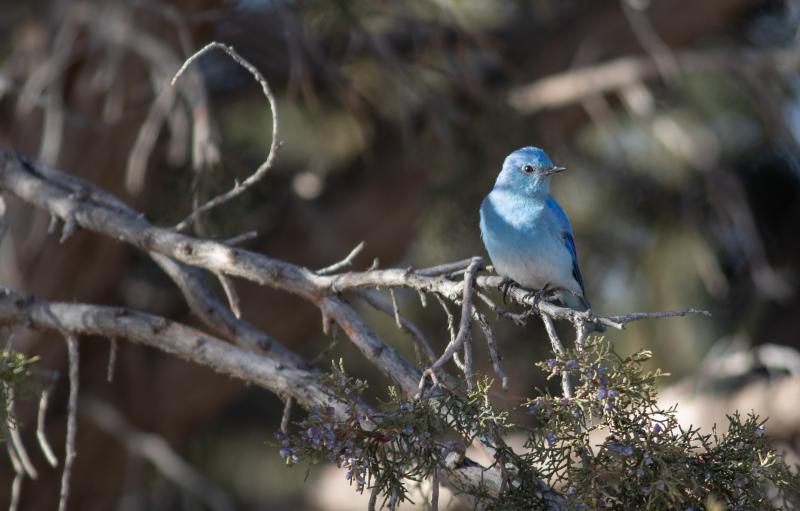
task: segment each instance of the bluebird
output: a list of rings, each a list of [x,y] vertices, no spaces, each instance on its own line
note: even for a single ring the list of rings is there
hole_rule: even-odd
[[[492,190],[482,203],[480,210],[480,227],[483,241],[497,273],[529,289],[551,291],[566,306],[580,310],[590,309],[590,303],[586,300],[583,281],[577,258],[573,232],[567,216],[550,193],[551,176],[567,169],[555,165],[543,150],[533,147],[525,147],[512,152],[505,160]]]

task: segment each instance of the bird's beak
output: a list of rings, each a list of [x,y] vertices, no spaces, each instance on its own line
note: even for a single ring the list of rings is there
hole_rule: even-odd
[[[550,175],[562,172],[568,169],[565,168],[567,167],[554,166],[550,168],[543,171],[542,173],[546,175]]]

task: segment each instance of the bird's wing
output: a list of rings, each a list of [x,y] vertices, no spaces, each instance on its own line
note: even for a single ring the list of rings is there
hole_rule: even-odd
[[[583,281],[578,262],[576,249],[572,229],[568,218],[560,206],[552,196],[549,196],[547,200],[547,207],[556,217],[561,227],[561,232],[564,244],[571,256],[572,262],[572,275],[578,283],[584,296],[585,290]]]

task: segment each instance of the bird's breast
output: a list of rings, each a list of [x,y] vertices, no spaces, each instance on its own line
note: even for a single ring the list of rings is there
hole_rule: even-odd
[[[512,279],[527,288],[540,289],[547,284],[576,291],[581,290],[571,273],[571,255],[565,247],[559,225],[546,214],[546,200],[515,197],[510,194],[493,191],[484,201],[481,206],[481,231],[487,251],[497,272]]]

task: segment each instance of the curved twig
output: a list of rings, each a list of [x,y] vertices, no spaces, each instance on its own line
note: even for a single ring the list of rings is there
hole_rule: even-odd
[[[218,42],[211,42],[187,59],[172,79],[173,86],[189,66],[202,55],[213,49],[220,49],[230,56],[233,60],[246,69],[260,85],[265,96],[268,100],[272,115],[272,140],[267,158],[250,176],[240,183],[237,181],[232,189],[214,197],[202,205],[194,209],[185,219],[175,226],[176,230],[183,231],[187,228],[202,214],[218,206],[235,198],[262,179],[272,167],[278,150],[281,144],[279,140],[279,119],[275,97],[267,81],[254,65],[242,57],[231,47]]]

